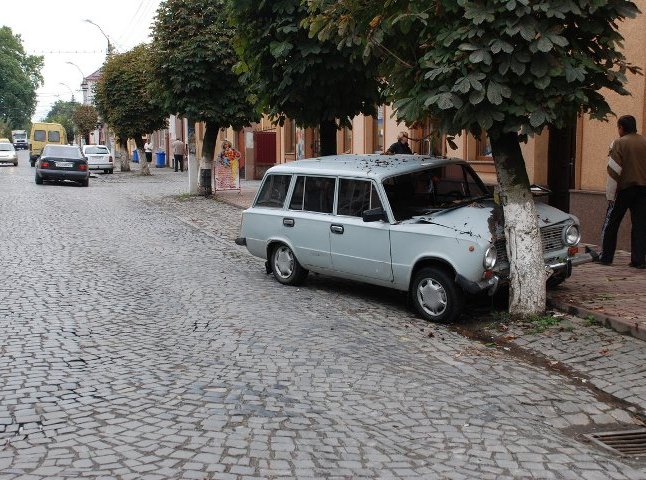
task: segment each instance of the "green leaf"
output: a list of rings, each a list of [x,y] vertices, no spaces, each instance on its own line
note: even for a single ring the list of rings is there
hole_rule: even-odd
[[[490,81],[487,88],[487,98],[491,104],[496,105],[501,104],[503,100],[502,93],[502,89],[500,84],[494,81]]]
[[[553,44],[551,40],[545,36],[541,36],[538,40],[536,44],[536,47],[538,51],[544,52],[546,53],[553,49]]]

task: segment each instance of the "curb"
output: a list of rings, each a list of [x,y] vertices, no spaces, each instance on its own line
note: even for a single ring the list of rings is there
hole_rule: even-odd
[[[641,340],[646,341],[646,329],[640,328],[638,322],[630,322],[624,319],[610,316],[572,304],[559,302],[552,299],[548,298],[547,303],[549,307],[580,318],[584,318],[590,316],[596,320],[602,325],[621,333],[630,335]]]

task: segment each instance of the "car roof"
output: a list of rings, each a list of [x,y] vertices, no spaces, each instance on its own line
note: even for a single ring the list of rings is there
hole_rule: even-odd
[[[277,173],[325,175],[335,176],[342,175],[380,179],[407,173],[426,168],[458,163],[467,164],[464,160],[455,158],[439,157],[424,155],[386,155],[374,154],[362,155],[346,154],[344,155],[335,155],[291,162],[272,167],[267,173]]]

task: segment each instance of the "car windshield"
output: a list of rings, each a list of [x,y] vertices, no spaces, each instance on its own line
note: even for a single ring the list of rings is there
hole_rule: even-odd
[[[0,151],[13,151],[14,149],[13,145],[8,143],[0,143]]]
[[[109,152],[107,148],[108,147],[100,146],[89,146],[84,149],[85,154],[108,154]]]
[[[44,150],[42,156],[45,157],[52,157],[74,159],[82,159],[83,157],[79,148],[74,146],[56,145],[47,145]]]
[[[26,133],[18,133],[13,135],[16,140],[22,140],[26,139]]]
[[[434,167],[388,178],[383,181],[384,188],[396,220],[401,221],[410,219],[416,216],[428,215],[446,209],[463,205],[490,196],[490,194],[482,182],[468,165],[460,164],[448,164],[438,167]]]

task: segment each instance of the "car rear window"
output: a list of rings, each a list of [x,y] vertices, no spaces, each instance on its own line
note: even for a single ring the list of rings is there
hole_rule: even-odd
[[[8,143],[0,143],[0,151],[13,151],[14,149],[13,145]]]
[[[108,147],[88,147],[84,150],[86,154],[108,154],[109,152],[107,148]]]
[[[282,208],[286,198],[291,179],[291,175],[268,175],[262,187],[257,201],[255,206],[263,207]]]
[[[79,147],[60,145],[47,145],[44,150],[42,156],[45,157],[52,157],[74,159],[82,159],[83,157]]]
[[[323,213],[332,213],[333,207],[336,178],[309,176],[298,176],[290,204],[290,210],[299,210]]]
[[[60,137],[60,132],[56,131],[48,131],[48,142],[56,143],[60,143],[61,138]]]
[[[382,207],[382,205],[374,185],[370,181],[347,179],[340,179],[337,211],[337,215],[361,217],[365,210]]]
[[[36,141],[42,142],[46,141],[46,134],[45,130],[35,130],[34,132],[34,136],[33,140]]]

